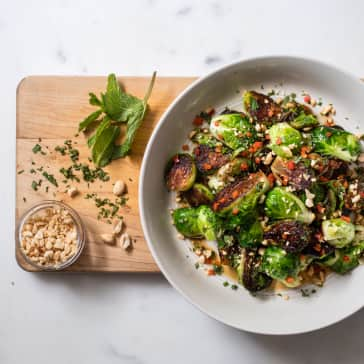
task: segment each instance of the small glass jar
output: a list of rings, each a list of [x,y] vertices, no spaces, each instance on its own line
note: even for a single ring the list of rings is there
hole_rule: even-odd
[[[17,230],[17,245],[20,253],[27,263],[39,270],[48,271],[60,271],[72,265],[80,257],[85,245],[85,229],[80,217],[74,209],[64,203],[52,200],[45,200],[35,205],[25,212],[21,218]],[[22,245],[22,234],[24,227],[31,218],[46,211],[48,209],[53,209],[55,208],[60,208],[66,210],[73,221],[77,236],[76,240],[77,242],[77,249],[74,255],[70,256],[66,261],[57,263],[53,265],[45,265],[39,264],[31,259],[23,250]]]

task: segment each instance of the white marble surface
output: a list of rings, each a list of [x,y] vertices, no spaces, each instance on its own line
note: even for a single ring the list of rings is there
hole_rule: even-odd
[[[363,21],[364,3],[360,1],[225,1],[162,1],[152,0],[136,1],[4,1],[0,2],[0,37],[1,51],[0,86],[1,134],[0,153],[2,161],[0,227],[0,363],[127,363],[234,363],[364,363],[364,347],[362,341],[364,314],[363,310],[341,323],[315,333],[291,337],[273,337],[254,335],[234,330],[210,319],[189,304],[159,275],[37,275],[26,273],[17,267],[14,258],[15,88],[20,79],[29,74],[65,74],[104,75],[110,72],[127,75],[150,75],[155,68],[162,75],[199,75],[223,64],[245,57],[269,54],[292,54],[313,57],[336,64],[364,77]]]

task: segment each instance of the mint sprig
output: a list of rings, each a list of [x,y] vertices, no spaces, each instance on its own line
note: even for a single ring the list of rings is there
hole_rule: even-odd
[[[89,103],[100,108],[88,116],[79,124],[79,131],[87,131],[94,123],[99,123],[94,134],[88,139],[88,145],[91,149],[92,159],[95,165],[102,167],[108,164],[112,159],[116,159],[124,157],[129,153],[137,131],[141,125],[147,109],[147,103],[152,91],[156,76],[156,72],[154,72],[144,99],[142,100],[132,95],[125,93],[121,88],[116,78],[115,74],[109,74],[108,79],[106,92],[101,94],[99,99],[94,93],[89,93]],[[120,134],[119,123],[127,123],[126,134],[123,144],[117,145],[114,143]]]

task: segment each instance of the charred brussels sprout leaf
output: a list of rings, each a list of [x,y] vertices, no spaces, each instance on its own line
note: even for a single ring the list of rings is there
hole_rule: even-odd
[[[291,126],[296,129],[302,129],[310,127],[313,127],[318,125],[318,121],[316,117],[314,116],[315,115],[302,113],[292,121],[290,123]]]
[[[355,236],[355,226],[352,224],[345,221],[341,219],[337,218],[337,219],[326,220],[322,222],[322,230],[324,238],[329,244],[338,248],[341,248],[351,243]]]
[[[269,181],[262,171],[254,174],[251,174],[247,177],[233,182],[218,193],[212,205],[214,211],[217,212],[224,213],[232,211],[234,208],[239,210],[239,212],[245,213],[249,213],[254,210],[260,196],[266,192],[270,187]]]
[[[236,176],[242,173],[242,170],[248,168],[251,164],[250,160],[242,158],[236,158],[219,168],[219,169],[215,174],[209,177],[208,186],[214,191],[219,191],[226,186],[229,182],[230,177]]]
[[[270,226],[268,231],[264,232],[264,239],[270,240],[278,244],[281,248],[290,253],[298,253],[302,251],[310,242],[311,238],[311,230],[309,226],[298,221],[281,221],[283,222],[278,222]]]
[[[360,152],[360,144],[358,138],[354,135],[346,131],[335,128],[321,126],[314,129],[312,133],[312,140],[315,152],[325,155],[335,157],[344,161],[349,162],[356,161],[357,158]]]
[[[266,215],[272,219],[277,220],[286,220],[284,219],[296,220],[308,224],[312,223],[315,217],[315,215],[307,209],[303,202],[296,196],[282,187],[276,187],[268,193],[265,203],[265,209]]]
[[[203,174],[209,174],[214,173],[217,169],[225,164],[229,161],[230,157],[228,154],[223,154],[221,150],[216,148],[211,147],[207,145],[199,145],[194,149],[193,154],[194,154],[198,171]]]
[[[268,147],[279,156],[286,158],[292,157],[293,155],[300,147],[302,143],[302,137],[299,131],[295,129],[285,122],[284,122],[273,125],[268,131],[270,138],[270,142]]]
[[[254,91],[248,91],[244,93],[243,100],[245,109],[251,117],[258,121],[265,122],[269,122],[278,121],[282,114],[282,109],[273,99],[268,96],[258,93]]]
[[[261,257],[252,250],[244,250],[241,256],[240,264],[237,269],[238,277],[239,281],[245,288],[251,292],[256,292],[262,290],[266,288],[271,284],[272,280],[269,276],[264,273],[260,271]]]
[[[248,117],[242,114],[228,114],[224,115],[219,115],[215,117],[211,120],[210,129],[211,134],[216,138],[233,150],[237,149],[246,150],[250,147],[250,145],[256,141],[256,131],[254,127],[250,122]]]
[[[254,247],[258,247],[261,243],[263,239],[263,230],[260,221],[256,220],[255,222],[246,228],[242,228],[239,233],[238,235],[238,239],[240,246],[247,248]]]
[[[279,180],[281,183],[286,182],[291,186],[297,191],[303,191],[311,187],[313,174],[312,170],[306,167],[303,163],[293,164],[294,168],[289,168],[289,164],[293,161],[286,160],[280,157],[276,157],[276,158],[272,164],[271,167],[272,172],[278,181]]]
[[[299,258],[298,256],[287,252],[279,247],[269,246],[265,251],[263,257],[261,266],[261,270],[266,274],[272,278],[280,281],[287,286],[292,287],[296,286],[300,284],[298,277],[298,274],[301,268]]]
[[[185,197],[190,205],[194,207],[197,207],[201,205],[209,205],[212,201],[214,197],[209,188],[202,184],[196,183],[195,183],[191,189],[185,192],[183,196]]]
[[[165,179],[167,188],[172,191],[185,191],[191,188],[195,181],[196,177],[196,167],[192,157],[188,154],[178,154],[171,158],[171,159],[167,165],[165,173]]]
[[[173,211],[172,217],[177,230],[183,235],[190,238],[205,238],[209,240],[216,240],[220,230],[220,223],[217,217],[214,213],[209,207],[205,206],[201,206],[197,208],[180,208]]]
[[[363,255],[364,249],[364,240],[358,244],[350,246],[340,249],[335,249],[335,255],[328,257],[322,261],[322,264],[329,267],[330,269],[339,274],[344,274],[350,271],[359,265],[359,258]]]

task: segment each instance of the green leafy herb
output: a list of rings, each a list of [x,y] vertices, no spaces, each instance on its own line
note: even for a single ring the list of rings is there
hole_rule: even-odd
[[[58,184],[55,178],[52,174],[48,174],[47,172],[43,172],[42,175],[52,184],[57,187],[58,187]]]
[[[237,290],[238,288],[239,287],[235,284],[231,285],[231,287],[232,290]]]
[[[221,275],[223,272],[223,267],[220,265],[213,265],[213,269],[216,274]]]
[[[89,126],[99,118],[103,111],[104,110],[100,109],[87,116],[79,125],[79,131],[82,131],[89,127]]]
[[[34,191],[37,191],[38,189],[39,186],[40,188],[42,181],[40,180],[37,182],[33,180],[31,186]]]
[[[223,284],[224,287],[228,287],[229,286],[229,282],[228,281],[224,281]]]
[[[154,73],[143,101],[132,95],[125,93],[121,88],[114,73],[108,76],[107,89],[105,93],[101,95],[101,100],[93,93],[89,93],[89,101],[91,105],[98,106],[100,109],[94,112],[84,119],[79,125],[79,130],[86,130],[92,124],[101,118],[102,121],[98,126],[95,133],[87,141],[88,145],[91,149],[92,159],[96,166],[105,166],[113,159],[125,157],[129,152],[137,131],[141,124],[147,108],[147,103],[149,98],[155,81],[156,73]],[[121,145],[116,145],[115,142],[120,133],[119,123],[126,123],[127,127],[125,139]]]
[[[18,174],[20,174],[24,173],[24,170],[20,170],[19,172],[18,170]]]

